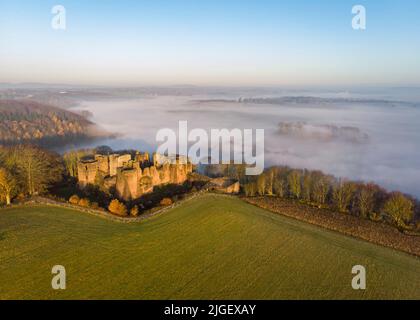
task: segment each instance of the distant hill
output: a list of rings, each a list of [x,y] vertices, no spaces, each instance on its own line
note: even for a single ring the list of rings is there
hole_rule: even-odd
[[[0,100],[0,143],[9,144],[27,142],[51,143],[80,138],[86,138],[100,135],[94,124],[81,115],[49,105],[27,100]]]

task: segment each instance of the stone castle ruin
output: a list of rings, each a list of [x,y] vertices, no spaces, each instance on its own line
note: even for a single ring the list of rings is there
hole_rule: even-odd
[[[149,154],[137,152],[135,155],[129,154],[94,155],[93,158],[82,160],[78,162],[78,178],[79,186],[82,188],[89,184],[98,185],[102,186],[108,190],[115,188],[116,193],[119,198],[127,201],[136,199],[143,195],[153,191],[154,186],[169,184],[181,184],[187,180],[188,176],[193,170],[192,164],[186,157],[178,156],[167,156],[154,153],[151,160]]]

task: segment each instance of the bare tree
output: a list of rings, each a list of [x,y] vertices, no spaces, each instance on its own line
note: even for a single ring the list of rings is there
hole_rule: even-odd
[[[375,192],[376,187],[372,184],[360,184],[359,186],[358,184],[355,200],[355,210],[358,211],[359,215],[364,218],[366,218],[372,213],[374,209],[375,196],[376,190]]]
[[[63,170],[63,165],[59,156],[55,154],[34,146],[19,145],[2,150],[1,159],[4,164],[13,174],[18,182],[19,181],[21,191],[30,195],[45,191],[51,184],[58,181],[62,178]]]
[[[302,197],[306,202],[310,202],[311,201],[312,187],[313,183],[312,179],[312,175],[310,171],[305,170],[305,171],[302,178]]]
[[[331,187],[331,179],[327,176],[326,176],[321,172],[316,172],[314,175],[314,181],[312,191],[313,195],[312,196],[315,202],[319,204],[319,205],[323,205],[326,204],[328,195]]]
[[[292,170],[289,174],[287,179],[289,188],[289,191],[292,196],[298,199],[300,199],[301,195],[301,172],[297,170]]]
[[[262,174],[258,176],[257,181],[257,191],[258,195],[263,196],[265,194],[266,186],[266,181],[265,176],[266,175]]]
[[[333,188],[333,202],[337,209],[341,212],[347,212],[348,208],[350,204],[355,191],[355,184],[351,182],[345,181],[341,179],[340,178]]]
[[[11,199],[16,186],[16,182],[13,176],[4,168],[0,168],[0,192],[2,196],[5,200],[6,204],[9,205],[11,204]]]

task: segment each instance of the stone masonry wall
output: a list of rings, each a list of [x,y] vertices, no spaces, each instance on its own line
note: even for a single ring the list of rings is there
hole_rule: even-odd
[[[188,174],[192,172],[192,164],[183,162],[177,157],[171,158],[154,154],[153,165],[151,165],[150,159],[148,153],[137,153],[134,158],[129,154],[120,155],[116,154],[110,155],[95,155],[94,159],[82,161],[78,162],[78,168],[79,186],[84,187],[88,184],[95,184],[97,175],[100,174],[104,175],[106,183],[105,187],[110,188],[115,185],[116,190],[118,197],[124,200],[130,200],[135,199],[146,193],[152,192],[154,186],[165,184],[181,184],[187,180]],[[162,161],[160,165],[156,159],[171,159],[172,160],[170,161]]]

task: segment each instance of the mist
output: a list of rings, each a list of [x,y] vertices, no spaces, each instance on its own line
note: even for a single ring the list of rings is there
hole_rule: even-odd
[[[121,138],[101,141],[116,150],[131,148],[153,152],[157,146],[155,137],[158,130],[164,128],[177,129],[179,120],[187,120],[189,130],[196,128],[211,129],[265,129],[265,166],[279,165],[320,170],[338,176],[356,180],[373,181],[390,190],[398,190],[420,197],[420,131],[418,127],[420,122],[420,109],[418,105],[399,102],[360,100],[350,100],[354,97],[348,93],[335,95],[346,98],[339,100],[313,101],[309,99],[299,103],[287,102],[270,103],[246,101],[236,94],[224,93],[218,96],[205,94],[180,96],[170,95],[148,95],[134,99],[92,100],[82,101],[74,110],[90,112],[92,120],[107,131],[121,134]],[[326,93],[317,95],[325,98]],[[285,124],[291,131],[284,130]]]

